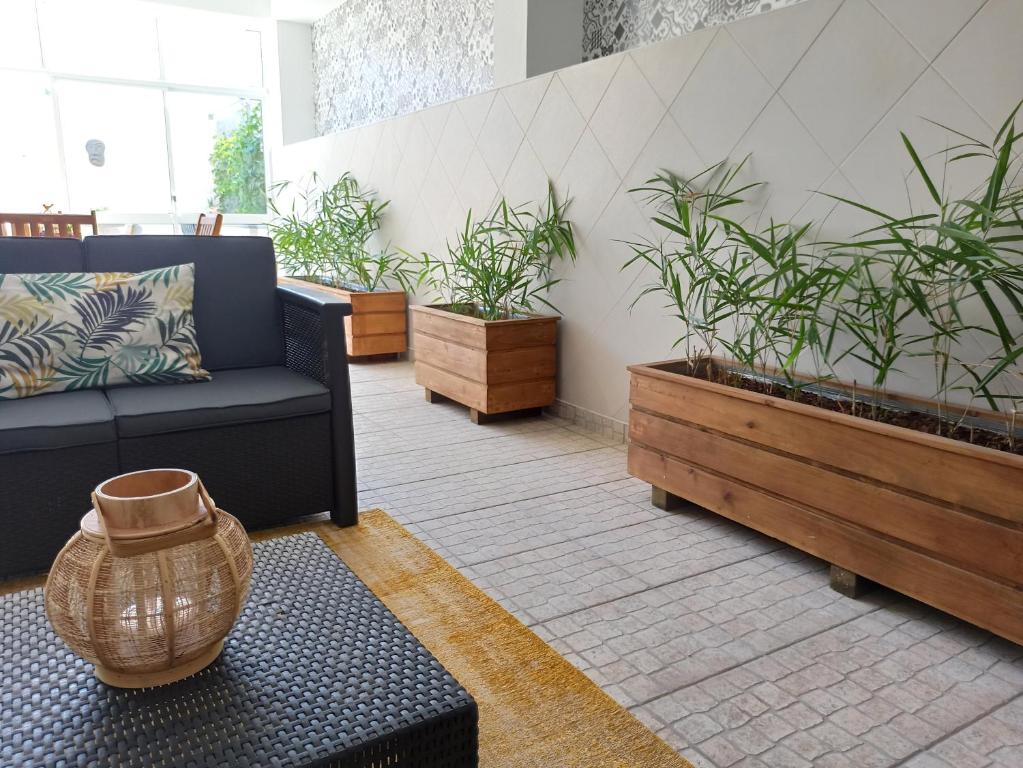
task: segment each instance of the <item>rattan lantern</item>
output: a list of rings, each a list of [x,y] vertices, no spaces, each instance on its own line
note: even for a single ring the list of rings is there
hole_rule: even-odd
[[[128,473],[108,480],[94,489],[92,510],[81,521],[80,529],[56,557],[45,587],[46,608],[53,627],[73,651],[94,664],[97,677],[105,683],[122,688],[148,687],[174,682],[199,671],[215,660],[248,595],[253,563],[251,544],[239,520],[217,508],[195,473],[175,468]]]

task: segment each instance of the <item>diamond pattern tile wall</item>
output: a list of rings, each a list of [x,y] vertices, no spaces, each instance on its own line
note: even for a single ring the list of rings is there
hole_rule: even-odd
[[[760,202],[771,217],[815,220],[824,236],[849,234],[864,223],[857,213],[817,194],[815,190],[909,209],[905,188],[916,188],[898,134],[901,129],[920,139],[922,154],[944,149],[944,140],[922,117],[990,136],[1021,96],[1023,14],[1019,0],[807,0],[791,7],[703,30],[384,122],[367,130],[350,130],[278,149],[273,156],[274,179],[294,179],[315,169],[328,180],[357,167],[365,182],[393,201],[383,235],[405,250],[440,253],[470,207],[480,211],[502,194],[515,204],[542,198],[549,177],[560,194],[574,196],[580,247],[579,262],[552,296],[563,313],[559,397],[570,405],[621,421],[627,420],[627,364],[669,358],[678,328],[655,300],[628,308],[647,275],[619,271],[630,251],[621,241],[650,236],[642,196],[628,192],[661,169],[691,175],[728,156],[734,161],[751,152],[750,174],[771,182]]]

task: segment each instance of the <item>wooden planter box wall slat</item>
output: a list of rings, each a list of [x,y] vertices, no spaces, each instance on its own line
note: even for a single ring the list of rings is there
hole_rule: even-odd
[[[660,365],[631,367],[629,471],[644,481],[835,564],[1019,642],[1023,642],[1023,457],[791,402],[669,372]]]
[[[416,382],[421,386],[485,414],[504,413],[547,406],[555,401],[557,317],[534,317],[489,321],[449,312],[437,307],[412,306]]]
[[[407,297],[404,291],[387,291],[361,292],[321,285],[289,277],[279,277],[279,283],[321,290],[352,304],[352,315],[345,318],[346,345],[350,356],[360,357],[389,354],[401,354],[407,351]]]

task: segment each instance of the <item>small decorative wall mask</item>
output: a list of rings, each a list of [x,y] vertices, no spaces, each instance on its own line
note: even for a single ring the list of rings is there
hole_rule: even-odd
[[[85,147],[87,151],[90,163],[97,167],[103,167],[105,163],[105,144],[102,140],[93,139],[86,142]]]

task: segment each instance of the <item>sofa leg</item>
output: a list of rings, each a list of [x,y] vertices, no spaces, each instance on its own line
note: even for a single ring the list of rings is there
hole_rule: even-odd
[[[857,574],[833,564],[830,567],[830,588],[849,598],[858,599],[876,587],[875,583]]]
[[[690,504],[684,499],[656,486],[651,486],[651,501],[652,505],[665,511],[676,511],[684,508]]]

